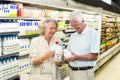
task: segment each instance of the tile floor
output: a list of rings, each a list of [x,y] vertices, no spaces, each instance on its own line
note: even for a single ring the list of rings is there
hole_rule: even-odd
[[[95,72],[95,79],[93,80],[120,80],[120,52],[119,50],[118,54],[117,54],[113,57],[105,64],[100,68],[101,69]]]

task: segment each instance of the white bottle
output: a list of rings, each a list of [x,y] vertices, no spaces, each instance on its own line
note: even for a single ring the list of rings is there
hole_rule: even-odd
[[[63,52],[64,52],[64,56],[67,58],[72,57],[72,56],[71,52],[66,49],[64,49]]]
[[[18,75],[19,70],[18,66],[19,68],[19,64],[17,60],[17,57],[14,57],[14,62],[13,60],[14,64],[13,63],[14,67],[14,76],[17,75]]]
[[[2,54],[2,47],[1,44],[2,46],[2,41],[0,36],[0,57]]]
[[[7,80],[8,77],[6,75],[7,73],[7,63],[5,59],[3,62],[3,71],[2,72],[3,76],[5,76],[7,77],[3,77],[3,80]]]
[[[7,59],[6,62],[6,75],[8,75],[7,78],[10,78],[10,70],[9,72],[10,68],[10,64],[11,66],[9,59]]]
[[[53,51],[55,51],[55,49],[57,46],[59,42],[57,41],[55,41],[55,43],[51,48],[50,50]]]
[[[7,51],[8,40],[6,35],[3,40],[3,55],[7,55],[6,54],[8,50]]]
[[[55,48],[55,54],[54,59],[57,60],[61,60],[62,58],[62,52],[63,54],[62,48],[62,44],[59,43]]]
[[[3,69],[3,65],[1,61],[0,63],[0,79],[2,79],[3,73],[2,75]]]
[[[55,51],[54,59],[57,60],[61,60],[62,58],[62,52],[63,54],[62,48],[62,44],[61,44],[57,41],[55,41],[55,44],[51,47],[51,51]]]

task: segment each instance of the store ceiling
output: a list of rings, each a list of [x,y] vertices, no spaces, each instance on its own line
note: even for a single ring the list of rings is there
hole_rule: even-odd
[[[112,4],[110,5],[106,3],[101,0],[73,0],[76,2],[85,4],[97,7],[101,7],[106,10],[113,12],[118,13],[120,14],[120,0],[112,0]]]

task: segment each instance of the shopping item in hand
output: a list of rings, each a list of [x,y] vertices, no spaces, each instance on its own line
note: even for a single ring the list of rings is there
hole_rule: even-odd
[[[64,49],[63,52],[64,52],[64,56],[67,58],[72,57],[72,56],[71,52],[66,49]]]
[[[54,59],[57,60],[61,60],[62,58],[62,52],[63,54],[62,48],[62,44],[57,41],[55,41],[55,44],[51,47],[51,51],[55,51],[55,54]]]

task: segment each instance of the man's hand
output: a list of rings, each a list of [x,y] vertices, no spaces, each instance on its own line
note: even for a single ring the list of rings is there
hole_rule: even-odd
[[[78,60],[78,58],[79,56],[73,52],[71,51],[72,56],[70,57],[65,57],[65,58],[67,62],[72,62],[76,60]]]

